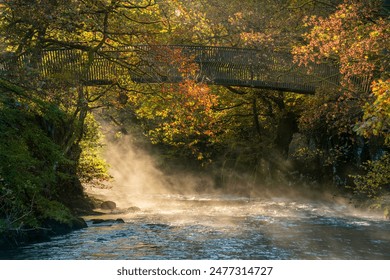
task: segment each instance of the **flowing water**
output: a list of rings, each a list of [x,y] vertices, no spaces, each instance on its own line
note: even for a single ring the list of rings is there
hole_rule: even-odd
[[[131,206],[138,206],[142,210],[135,212],[123,211],[117,214],[110,213],[102,216],[84,217],[88,224],[87,228],[54,238],[48,242],[32,244],[16,250],[5,252],[2,257],[10,259],[138,259],[218,259],[222,260],[231,259],[390,259],[390,223],[380,215],[358,212],[351,205],[331,199],[324,202],[323,196],[313,198],[304,191],[293,193],[287,187],[276,190],[257,187],[254,192],[250,191],[251,199],[243,195],[237,195],[239,189],[248,192],[248,186],[232,183],[235,195],[227,195],[226,190],[216,190],[211,180],[196,174],[182,174],[178,172],[169,176],[156,167],[156,159],[145,150],[135,147],[130,135],[117,142],[109,143],[107,147],[106,158],[110,165],[110,173],[115,179],[112,189],[86,189],[87,193],[101,199],[115,201],[119,209],[126,209]],[[126,223],[115,223],[111,222],[94,224],[91,219],[123,219]],[[244,176],[240,182],[249,182]]]
[[[12,259],[145,259],[308,259],[390,259],[390,223],[379,216],[355,212],[349,205],[332,202],[322,203],[317,201],[282,197],[265,198],[259,197],[249,200],[245,197],[224,195],[172,195],[166,194],[143,197],[143,207],[139,212],[106,215],[99,218],[122,218],[126,223],[109,223],[93,224],[90,219],[100,217],[85,217],[90,227],[62,236],[58,236],[47,242],[29,245],[17,250],[8,252],[7,258]]]

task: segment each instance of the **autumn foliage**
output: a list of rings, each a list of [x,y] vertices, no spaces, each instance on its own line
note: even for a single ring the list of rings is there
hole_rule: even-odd
[[[372,103],[367,102],[364,106],[364,113],[362,121],[357,124],[355,129],[359,133],[363,135],[368,138],[371,136],[381,136],[385,138],[386,144],[390,145],[390,81],[389,79],[385,81],[383,80],[374,81],[372,85],[372,96],[371,94]]]
[[[305,18],[305,25],[310,29],[304,36],[307,43],[305,45],[294,48],[295,59],[302,64],[307,64],[311,62],[321,63],[325,62],[338,64],[342,77],[343,85],[349,89],[356,90],[356,77],[369,79],[376,78],[377,72],[384,72],[389,58],[387,52],[388,44],[390,37],[390,24],[388,20],[377,16],[379,5],[370,5],[366,3],[368,1],[356,1],[346,0],[339,5],[336,11],[327,18],[312,16]]]
[[[360,160],[366,161],[364,172],[367,175],[350,176],[355,179],[351,183],[357,193],[368,194],[372,197],[389,188],[388,176],[384,175],[389,173],[387,148],[389,144],[390,110],[390,82],[388,74],[390,25],[388,19],[380,10],[382,1],[358,1],[344,0],[333,13],[326,17],[308,16],[303,20],[308,31],[304,34],[305,44],[294,48],[293,53],[297,62],[304,65],[312,63],[331,63],[339,67],[340,73],[341,86],[338,91],[323,89],[315,97],[307,99],[304,108],[314,108],[305,110],[300,119],[300,126],[302,130],[318,136],[323,147],[322,157],[330,159],[328,163],[334,167],[341,165],[355,165],[355,170],[361,168]],[[366,156],[358,158],[354,151],[359,151]]]
[[[170,145],[187,149],[196,157],[200,160],[204,159],[205,155],[201,147],[202,146],[211,144],[215,139],[215,135],[220,129],[217,124],[216,114],[212,109],[218,101],[217,95],[212,93],[208,85],[197,81],[198,65],[193,61],[194,57],[183,54],[181,48],[158,47],[157,53],[154,49],[154,60],[157,60],[169,69],[175,69],[180,73],[181,81],[174,83],[163,83],[156,88],[156,92],[147,95],[141,94],[130,99],[136,104],[138,116],[154,124],[148,128],[148,134],[152,142],[157,143],[161,142]]]

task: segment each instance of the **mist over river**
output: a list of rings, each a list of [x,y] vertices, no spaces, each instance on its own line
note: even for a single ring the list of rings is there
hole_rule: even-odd
[[[126,223],[111,223],[93,224],[89,219],[98,217],[85,217],[90,227],[62,236],[55,237],[51,241],[29,245],[16,250],[7,252],[6,259],[137,259],[141,260],[162,259],[335,259],[390,259],[390,224],[381,217],[357,212],[345,205],[334,203],[323,203],[307,200],[298,201],[282,197],[276,197],[272,199],[252,198],[249,202],[247,197],[220,195],[156,195],[143,198],[145,206],[141,211],[134,213],[103,216],[103,218],[122,218]]]

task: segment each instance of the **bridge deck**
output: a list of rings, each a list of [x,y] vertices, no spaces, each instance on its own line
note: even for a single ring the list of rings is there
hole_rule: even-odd
[[[192,46],[139,46],[115,51],[103,51],[94,54],[93,63],[87,66],[88,58],[88,53],[77,50],[71,50],[61,49],[44,51],[39,59],[34,62],[28,56],[23,56],[12,62],[0,63],[0,70],[23,69],[35,64],[43,77],[60,78],[67,77],[71,80],[89,85],[98,85],[114,83],[120,75],[129,75],[134,82],[143,83],[176,82],[183,80],[183,74],[178,70],[178,66],[171,62],[168,57],[163,56],[169,52],[176,52],[196,63],[197,67],[196,75],[189,77],[200,82],[217,85],[249,87],[313,94],[319,86],[326,84],[335,85],[339,84],[340,76],[338,69],[326,64],[314,64],[310,66],[311,72],[307,74],[309,68],[301,67],[293,63],[292,55],[288,53],[274,52],[263,50],[245,49],[222,47]]]

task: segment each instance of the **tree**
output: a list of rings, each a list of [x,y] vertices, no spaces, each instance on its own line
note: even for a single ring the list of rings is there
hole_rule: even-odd
[[[390,26],[388,20],[378,16],[381,1],[351,1],[345,0],[332,15],[326,18],[314,16],[305,18],[305,24],[312,29],[303,36],[307,43],[294,49],[295,59],[302,64],[307,64],[311,61],[317,63],[330,62],[339,66],[341,75],[341,82],[344,87],[342,92],[334,100],[338,102],[324,103],[321,107],[334,108],[328,112],[333,114],[347,110],[350,116],[355,115],[358,119],[362,116],[361,112],[363,105],[366,109],[365,124],[370,125],[366,122],[372,112],[369,108],[377,108],[383,116],[377,119],[387,121],[383,114],[386,114],[386,101],[388,94],[386,90],[388,71],[387,67],[389,56],[387,52]],[[367,81],[372,81],[372,85],[374,98],[369,94]],[[351,127],[351,123],[347,123],[344,127]],[[387,124],[383,125],[385,134]],[[359,131],[364,132],[362,127]],[[382,133],[376,131],[377,135]],[[382,121],[377,125],[381,126]]]
[[[334,153],[330,158],[329,164],[335,169],[340,165],[344,165],[353,162],[359,167],[362,161],[377,159],[384,152],[383,139],[388,142],[389,111],[388,102],[388,64],[389,58],[388,51],[389,33],[390,27],[388,19],[380,12],[382,1],[354,1],[344,0],[333,13],[326,17],[312,16],[305,17],[305,25],[310,29],[304,34],[305,44],[295,47],[293,51],[296,59],[300,64],[319,63],[331,63],[339,67],[341,76],[341,87],[339,91],[334,91],[323,89],[321,94],[311,100],[317,103],[314,110],[309,110],[301,117],[301,126],[315,133],[321,131],[321,139],[325,140],[322,147],[330,146]],[[363,182],[362,175],[355,184],[366,187]],[[375,172],[371,172],[369,180],[374,181],[373,176]],[[356,148],[362,150],[358,156],[355,152]],[[366,137],[363,142],[356,134]],[[376,166],[386,166],[378,162]],[[374,170],[383,170],[375,167]],[[383,160],[388,160],[384,155]],[[375,174],[380,178],[381,174]],[[351,173],[350,169],[347,173]]]
[[[149,85],[151,91],[147,95],[131,93],[129,100],[130,106],[144,122],[146,132],[156,143],[161,142],[184,148],[192,153],[202,146],[202,152],[205,147],[210,151],[216,151],[234,156],[241,152],[240,160],[243,166],[248,164],[243,158],[250,159],[252,165],[275,158],[279,150],[282,154],[277,159],[284,159],[287,155],[288,146],[291,135],[283,137],[282,128],[289,122],[289,133],[295,129],[295,119],[299,110],[296,105],[302,102],[302,96],[257,90],[246,90],[211,86],[207,90],[217,97],[212,107],[204,106],[198,94],[195,108],[195,112],[187,106],[183,106],[181,96],[194,98],[193,94],[201,89],[206,92],[206,85],[194,84],[190,79],[186,79],[186,84],[174,84],[157,87]],[[292,45],[298,41],[304,29],[300,23],[304,13],[326,14],[335,7],[332,1],[255,1],[245,0],[240,2],[224,1],[176,1],[174,6],[164,6],[164,14],[166,18],[166,40],[175,44],[205,44],[257,48],[289,52]],[[166,58],[165,64],[179,68],[178,60],[187,61],[177,53],[173,55],[168,48],[163,54],[171,53]],[[199,159],[212,153],[203,152]],[[198,108],[206,108],[209,112],[203,112]],[[270,156],[270,149],[278,150]],[[221,148],[224,144],[231,147],[227,149]],[[280,16],[286,20],[280,22]],[[243,154],[243,149],[249,152]],[[142,92],[147,91],[143,87]]]
[[[121,48],[134,43],[147,42],[149,38],[159,32],[162,25],[158,5],[152,0],[127,1],[89,0],[84,1],[64,0],[53,1],[43,0],[32,1],[22,0],[2,2],[0,16],[1,52],[7,52],[7,57],[2,57],[0,84],[1,96],[0,103],[1,125],[0,158],[0,226],[1,238],[10,236],[11,240],[17,237],[19,232],[26,233],[45,226],[53,226],[53,221],[60,224],[61,229],[74,223],[74,216],[70,209],[64,205],[70,206],[74,210],[81,205],[86,206],[78,176],[83,169],[89,168],[80,158],[88,140],[91,124],[87,122],[89,114],[96,108],[115,105],[117,96],[113,85],[97,87],[88,87],[83,84],[83,78],[96,58],[105,54],[102,50]],[[48,78],[40,75],[40,65],[45,63],[43,50],[57,48],[74,50],[86,61],[78,75],[70,75],[65,71],[59,75]],[[132,60],[125,56],[106,57],[124,66],[133,67]],[[66,60],[62,66],[66,66]]]
[[[390,83],[390,79],[385,81],[380,79],[373,82],[372,85],[372,92],[370,100],[372,102],[366,102],[363,108],[364,113],[363,116],[362,121],[358,122],[355,127],[356,132],[360,135],[362,135],[367,138],[374,137],[384,137],[386,145],[390,146]]]
[[[389,57],[387,53],[390,26],[388,20],[378,16],[381,1],[350,1],[346,0],[340,4],[335,12],[326,18],[314,16],[306,17],[305,24],[312,29],[304,35],[307,44],[294,49],[296,60],[303,64],[307,64],[309,61],[317,63],[327,61],[333,61],[339,66],[342,77],[342,83],[349,91],[362,91],[357,82],[364,82],[364,79],[378,79],[382,75],[386,75],[386,69]]]
[[[159,47],[152,52],[155,56],[154,60],[158,60],[162,65],[166,66],[170,69],[176,69],[181,77],[181,81],[172,83],[168,81],[160,85],[152,87],[152,92],[145,94],[145,89],[138,94],[133,92],[129,99],[129,104],[134,110],[139,119],[143,119],[145,126],[146,132],[153,143],[162,143],[186,150],[191,154],[200,160],[205,159],[205,153],[209,152],[203,147],[210,145],[215,141],[215,135],[219,133],[221,129],[218,125],[218,115],[212,110],[217,102],[217,97],[208,86],[195,80],[198,70],[198,65],[193,61],[193,57],[189,57],[182,53],[181,48]]]

